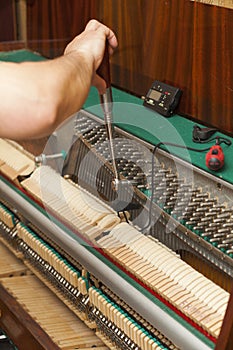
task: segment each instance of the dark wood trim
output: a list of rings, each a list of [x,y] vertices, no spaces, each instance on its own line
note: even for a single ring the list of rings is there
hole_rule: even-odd
[[[7,335],[13,342],[19,350],[59,350],[59,348],[44,331],[35,321],[22,307],[7,291],[0,283],[0,326]]]
[[[13,0],[1,0],[0,5],[0,41],[12,41],[17,40],[17,26],[16,22],[15,5],[15,1]]]
[[[232,290],[229,301],[225,316],[220,334],[218,338],[215,350],[232,350],[233,348],[233,288]]]

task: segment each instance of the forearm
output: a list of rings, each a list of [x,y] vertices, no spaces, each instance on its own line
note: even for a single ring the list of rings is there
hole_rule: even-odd
[[[54,67],[54,63],[51,68],[57,70],[56,74],[54,70],[52,75],[60,75],[59,80],[60,78],[60,85],[56,87],[56,82],[53,82],[53,87],[57,94],[57,98],[56,102],[58,109],[56,113],[56,118],[57,124],[60,124],[62,121],[76,112],[82,107],[88,95],[92,80],[92,77],[94,70],[92,57],[87,57],[79,53],[74,52],[57,59],[56,61],[57,67]]]
[[[11,139],[37,138],[47,135],[53,131],[61,122],[81,108],[88,94],[91,82],[93,71],[93,61],[91,57],[86,57],[81,53],[74,52],[50,61],[50,60],[37,63],[30,62],[18,64],[10,63],[4,63],[0,64],[0,94],[1,98],[0,121],[0,137],[13,138]]]
[[[109,28],[95,20],[88,21],[84,31],[73,39],[65,48],[64,55],[59,58],[42,62],[8,63],[4,62],[0,64],[0,137],[18,140],[41,137],[51,134],[58,125],[81,108],[88,94],[91,84],[97,87],[100,93],[104,92],[106,88],[105,81],[95,73],[102,61],[107,38],[109,45],[109,49],[111,53],[117,46],[117,40],[113,32]]]

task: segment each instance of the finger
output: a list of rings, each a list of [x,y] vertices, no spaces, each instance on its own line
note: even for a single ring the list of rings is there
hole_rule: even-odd
[[[112,49],[116,48],[118,45],[117,39],[115,33],[108,27],[94,19],[91,19],[87,24],[85,30],[89,30],[98,31],[102,32],[108,40],[109,44]],[[110,50],[110,53],[114,52],[112,51],[114,50]]]

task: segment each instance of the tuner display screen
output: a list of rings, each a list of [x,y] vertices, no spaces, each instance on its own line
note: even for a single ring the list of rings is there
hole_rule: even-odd
[[[166,84],[157,80],[155,80],[148,91],[145,98],[144,99],[143,106],[150,108],[160,114],[166,117],[170,117],[173,113],[177,106],[179,102],[182,92],[180,89]]]
[[[151,89],[149,94],[149,98],[151,98],[156,101],[158,101],[160,98],[162,94],[156,90]]]

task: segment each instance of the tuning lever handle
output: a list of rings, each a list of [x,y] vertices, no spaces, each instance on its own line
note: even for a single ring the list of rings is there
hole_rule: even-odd
[[[110,67],[109,57],[109,53],[108,49],[109,49],[108,41],[106,39],[106,42],[104,54],[102,61],[98,69],[97,68],[97,73],[101,78],[105,80],[106,84],[106,88],[109,88],[111,84]]]

